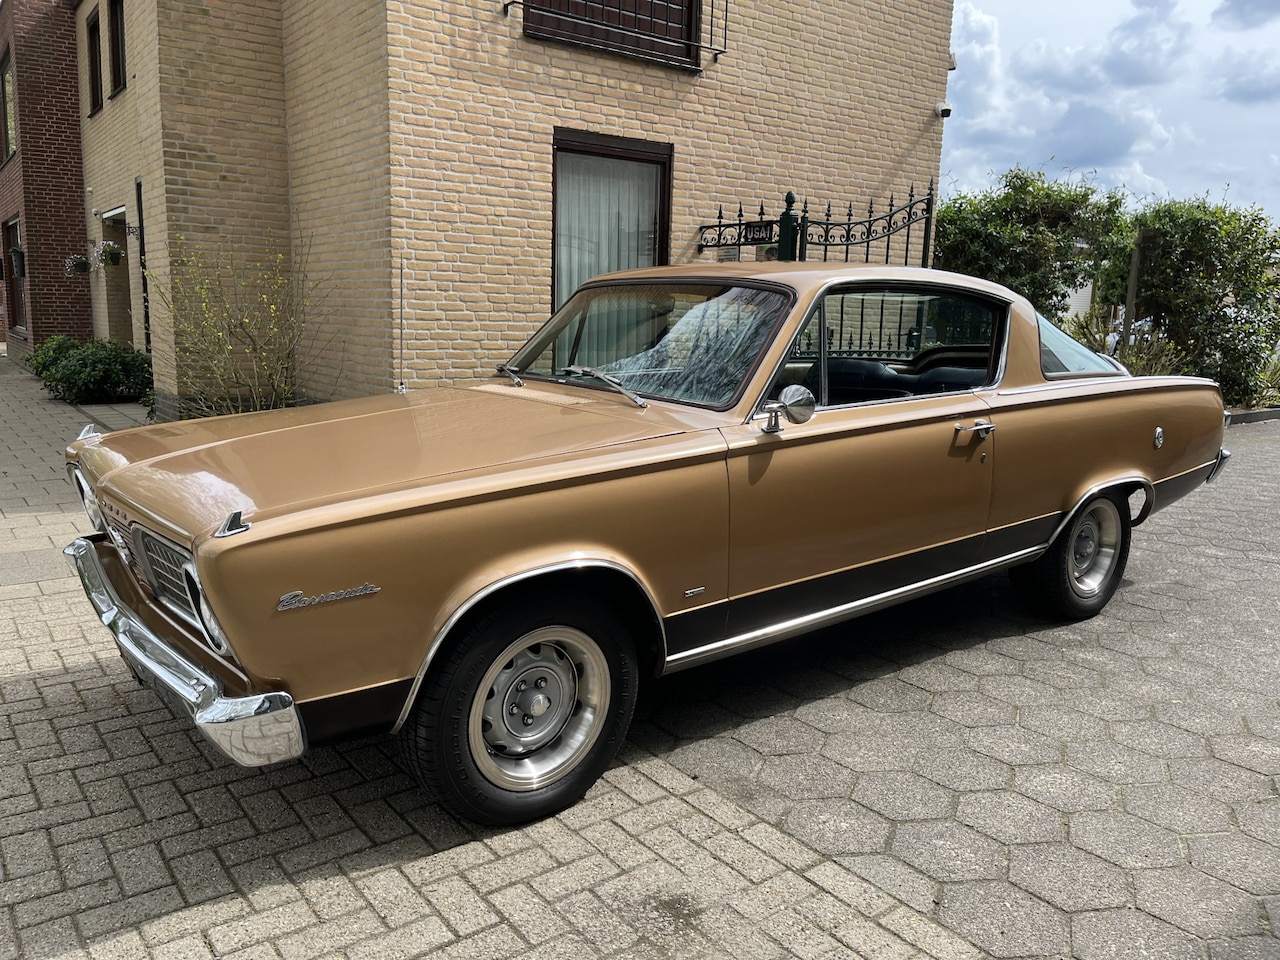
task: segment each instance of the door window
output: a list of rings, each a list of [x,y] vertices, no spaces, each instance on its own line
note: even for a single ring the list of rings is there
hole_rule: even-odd
[[[993,382],[998,365],[998,345],[1002,340],[1007,305],[948,291],[928,291],[897,288],[833,290],[821,299],[797,338],[770,394],[774,397],[787,383],[799,383],[812,390],[820,406],[829,407],[975,389]]]

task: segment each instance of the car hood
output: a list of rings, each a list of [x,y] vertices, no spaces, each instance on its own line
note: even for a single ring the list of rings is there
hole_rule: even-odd
[[[421,485],[443,477],[492,472],[543,459],[559,460],[590,451],[686,432],[691,426],[679,414],[652,404],[642,410],[614,393],[485,383],[467,388],[443,388],[236,416],[167,423],[108,434],[71,444],[67,456],[77,458],[96,485],[107,512],[125,523],[148,517],[183,539],[210,534],[234,510],[250,521],[331,503]]]

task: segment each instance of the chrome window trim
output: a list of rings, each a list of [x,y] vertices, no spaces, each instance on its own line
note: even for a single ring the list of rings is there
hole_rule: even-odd
[[[582,559],[560,562],[514,574],[491,583],[471,596],[452,613],[434,637],[417,672],[399,716],[391,731],[393,734],[399,731],[408,718],[428,669],[440,648],[459,621],[479,603],[506,587],[544,575],[571,570],[594,568],[603,569],[623,574],[639,587],[649,604],[659,631],[659,660],[665,663],[667,644],[665,623],[652,592],[631,569],[613,561],[594,559]]]
[[[927,289],[931,291],[961,293],[988,300],[994,305],[1003,305],[1004,313],[1001,319],[1003,327],[1002,341],[995,344],[999,354],[994,376],[988,383],[961,391],[949,392],[957,396],[967,393],[976,395],[982,391],[998,391],[1007,370],[1008,349],[1011,335],[1013,302],[984,292],[977,292],[953,284],[905,280],[886,283],[869,280],[851,280],[846,278],[828,280],[814,295],[809,309],[801,320],[786,349],[765,380],[762,392],[744,422],[748,424],[769,417],[762,407],[768,400],[769,390],[786,363],[796,342],[814,315],[823,309],[823,303],[831,288],[840,286],[875,285],[885,288]],[[834,406],[818,404],[814,414],[830,410],[842,410],[935,397],[945,394],[934,393],[882,399]],[[821,337],[825,342],[825,323]],[[821,375],[825,382],[826,375],[824,370]]]

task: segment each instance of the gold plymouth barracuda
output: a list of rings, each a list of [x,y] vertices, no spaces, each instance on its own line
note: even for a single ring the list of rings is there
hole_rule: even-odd
[[[220,751],[244,766],[281,762],[340,738],[395,733],[411,771],[456,816],[501,825],[547,816],[576,802],[605,769],[626,737],[640,685],[661,675],[788,637],[1007,568],[1019,589],[1053,616],[1080,619],[1099,613],[1121,582],[1134,525],[1213,478],[1226,462],[1223,400],[1210,380],[1137,377],[1074,341],[1006,288],[967,277],[922,269],[747,263],[679,266],[609,275],[588,283],[490,379],[444,388],[98,434],[89,429],[66,450],[70,476],[97,531],[66,548],[91,601],[135,675],[186,714]]]

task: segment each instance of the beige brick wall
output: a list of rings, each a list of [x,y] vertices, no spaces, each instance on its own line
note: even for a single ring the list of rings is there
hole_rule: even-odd
[[[96,209],[102,215],[124,207],[124,220],[133,227],[143,222],[136,205],[136,180],[142,178],[146,225],[160,227],[164,217],[151,203],[156,196],[162,167],[159,149],[155,29],[156,3],[140,0],[126,5],[126,87],[112,95],[107,4],[81,4],[77,11],[77,24],[82,151],[84,168],[86,229],[91,247],[109,236],[125,249],[123,262],[111,272],[93,271],[86,280],[91,286],[94,336],[129,340],[140,350],[145,343],[142,257],[137,233],[120,237],[91,214]],[[89,69],[85,22],[92,10],[99,12],[104,103],[100,111],[89,117]]]
[[[317,300],[314,326],[306,348],[312,361],[309,390],[317,396],[365,394],[393,389],[393,325],[397,285],[392,236],[385,3],[353,0],[344,4],[340,25],[335,22],[333,0],[291,0],[286,4],[283,26],[291,200],[296,247],[314,284]]]
[[[520,343],[546,316],[551,305],[552,133],[558,126],[674,144],[671,260],[679,263],[696,258],[697,225],[714,219],[718,203],[735,212],[739,200],[777,215],[786,189],[810,201],[813,210],[905,194],[913,184],[922,192],[938,173],[943,128],[932,107],[945,95],[951,16],[951,2],[797,2],[785,4],[732,4],[727,52],[716,62],[706,53],[700,75],[571,46],[524,38],[520,13],[503,18],[500,3],[455,2],[407,5],[392,14],[388,28],[395,217],[405,238],[409,271],[410,361],[417,383],[435,383],[481,371]]]
[[[116,191],[143,175],[150,267],[163,277],[175,237],[252,249],[283,234],[323,295],[324,326],[315,332],[324,357],[310,379],[315,392],[354,395],[391,389],[397,377],[399,313],[406,324],[405,361],[410,385],[423,386],[487,371],[544,320],[551,306],[552,136],[556,126],[674,145],[671,261],[695,259],[698,225],[713,220],[720,202],[729,214],[742,202],[776,216],[788,188],[821,212],[829,199],[840,209],[924,188],[938,173],[943,127],[932,106],[945,95],[951,0],[731,3],[727,51],[717,62],[707,53],[700,74],[523,36],[520,7],[504,18],[499,0],[352,0],[338,8],[325,0],[226,1],[217,5],[184,0],[130,2],[130,90],[134,112],[126,122],[99,123],[109,115],[127,117],[123,102],[86,121],[86,181]],[[157,316],[153,338],[158,382],[173,383],[173,345]]]
[[[91,240],[103,237],[103,226],[88,212],[95,207],[102,213],[124,206],[128,224],[145,226],[146,262],[150,289],[153,363],[158,396],[173,396],[177,389],[178,352],[164,306],[172,255],[185,246],[202,250],[207,255],[251,260],[267,251],[274,236],[288,252],[290,237],[280,3],[232,2],[213,4],[183,0],[139,0],[125,4],[127,88],[105,102],[101,112],[88,117],[88,66],[84,21],[97,8],[101,22],[104,90],[110,86],[107,4],[82,4],[78,12],[85,171],[87,215]],[[124,268],[128,270],[134,345],[143,346],[142,258],[136,233],[128,237]],[[109,314],[118,314],[119,278],[109,291],[104,273],[92,276],[95,334],[110,334]],[[142,179],[143,211],[136,209],[136,181]]]

